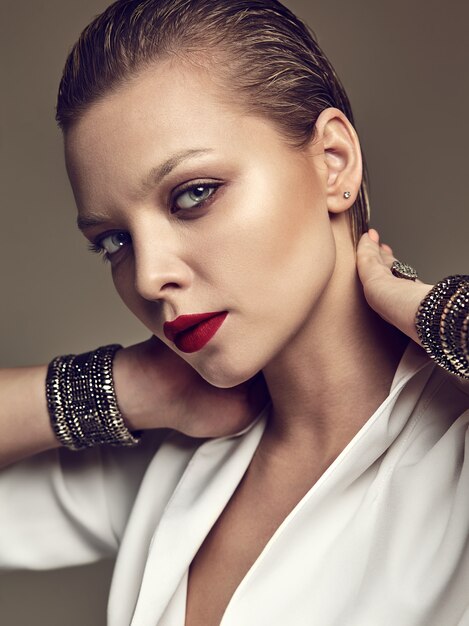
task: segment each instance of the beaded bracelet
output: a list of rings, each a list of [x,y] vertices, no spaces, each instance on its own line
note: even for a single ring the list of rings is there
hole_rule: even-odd
[[[446,370],[463,378],[469,378],[469,275],[454,275],[446,278],[436,284],[422,301],[416,314],[415,323],[418,337],[426,351],[435,362]]]
[[[115,446],[135,446],[139,441],[139,433],[131,433],[126,426],[117,403],[112,374],[112,364],[115,353],[123,347],[115,343],[84,354],[59,356],[52,360],[49,365],[46,382],[46,395],[49,413],[54,433],[63,446],[73,450],[79,450],[101,444],[107,444]]]

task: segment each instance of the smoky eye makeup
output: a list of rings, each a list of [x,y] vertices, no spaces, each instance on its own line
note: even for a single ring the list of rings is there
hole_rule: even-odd
[[[101,255],[104,261],[109,261],[112,257],[131,243],[131,239],[130,234],[124,231],[114,231],[114,232],[99,236],[95,241],[89,243],[88,248],[91,252]]]
[[[212,202],[218,191],[226,183],[219,180],[208,180],[202,179],[200,180],[192,181],[182,184],[173,191],[168,202],[170,213],[174,214],[189,215],[192,211],[197,218],[196,211],[206,207]],[[91,252],[101,256],[104,262],[111,261],[113,257],[126,248],[132,243],[131,235],[127,232],[122,230],[116,230],[97,237],[88,244],[88,248]]]
[[[184,212],[202,208],[208,205],[212,201],[218,190],[224,184],[220,181],[206,180],[199,180],[186,183],[177,188],[171,195],[170,204],[170,209],[171,213]]]

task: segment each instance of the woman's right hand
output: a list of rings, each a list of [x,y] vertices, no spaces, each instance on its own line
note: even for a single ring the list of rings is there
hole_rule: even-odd
[[[232,434],[246,427],[258,414],[270,398],[262,372],[244,383],[232,388],[217,388],[206,381],[183,359],[156,337],[148,340],[118,351],[114,359],[113,374],[119,407],[129,428],[135,430],[158,428],[171,428],[193,437],[217,437]]]
[[[157,338],[153,338],[117,352],[114,361],[113,373],[118,403],[128,427],[132,430],[171,428],[193,437],[207,438],[229,435],[243,429],[256,417],[268,401],[269,396],[262,372],[242,384],[232,388],[222,389],[210,385],[186,362]],[[45,389],[47,364],[35,367],[0,369],[0,468],[25,458],[61,445],[52,428],[47,406]]]

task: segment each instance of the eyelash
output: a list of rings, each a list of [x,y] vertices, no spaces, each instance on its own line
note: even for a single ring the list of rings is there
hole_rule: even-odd
[[[104,263],[106,263],[110,261],[110,259],[105,250],[100,244],[99,241],[105,238],[106,237],[102,238],[101,238],[95,242],[92,242],[88,244],[88,250],[93,253],[99,255]],[[108,236],[110,235],[105,235]]]
[[[210,182],[210,183],[199,182],[193,183],[191,183],[181,187],[172,197],[170,211],[173,214],[179,211],[190,211],[193,209],[200,208],[211,202],[217,191],[221,187],[223,183],[219,182],[219,183]],[[192,207],[187,209],[177,209],[177,211],[173,211],[175,201],[181,196],[186,193],[202,187],[206,189],[213,189],[212,193],[205,199],[201,201]],[[94,241],[88,244],[88,250],[93,253],[99,255],[105,263],[110,262],[110,256],[103,247],[101,242],[108,237],[121,231],[107,232]]]
[[[182,186],[172,195],[170,211],[173,213],[174,204],[176,200],[186,193],[199,188],[210,189],[214,190],[209,196],[192,207],[187,209],[178,209],[178,211],[189,211],[203,207],[210,202],[211,202],[217,191],[221,187],[223,183],[210,181],[210,182],[199,181],[197,182],[192,182]]]

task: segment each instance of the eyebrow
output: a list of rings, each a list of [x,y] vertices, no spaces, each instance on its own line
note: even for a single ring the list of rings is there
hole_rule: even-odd
[[[157,166],[152,168],[144,178],[141,184],[141,191],[144,192],[158,184],[177,167],[183,162],[196,156],[213,152],[212,148],[197,148],[195,149],[188,149],[177,153],[173,155],[163,163]],[[90,214],[83,216],[78,216],[77,221],[77,225],[80,230],[95,226],[100,226],[108,221],[108,217],[98,214]]]
[[[101,217],[99,214],[90,214],[86,216],[78,216],[76,221],[78,229],[82,231],[88,228],[95,226],[99,226],[107,223],[108,219],[105,215]]]
[[[199,148],[197,149],[188,149],[175,154],[163,163],[156,167],[152,168],[148,174],[144,179],[142,183],[142,189],[145,190],[149,187],[152,187],[156,184],[160,183],[167,175],[184,161],[199,155],[213,152],[213,150],[209,148]]]

